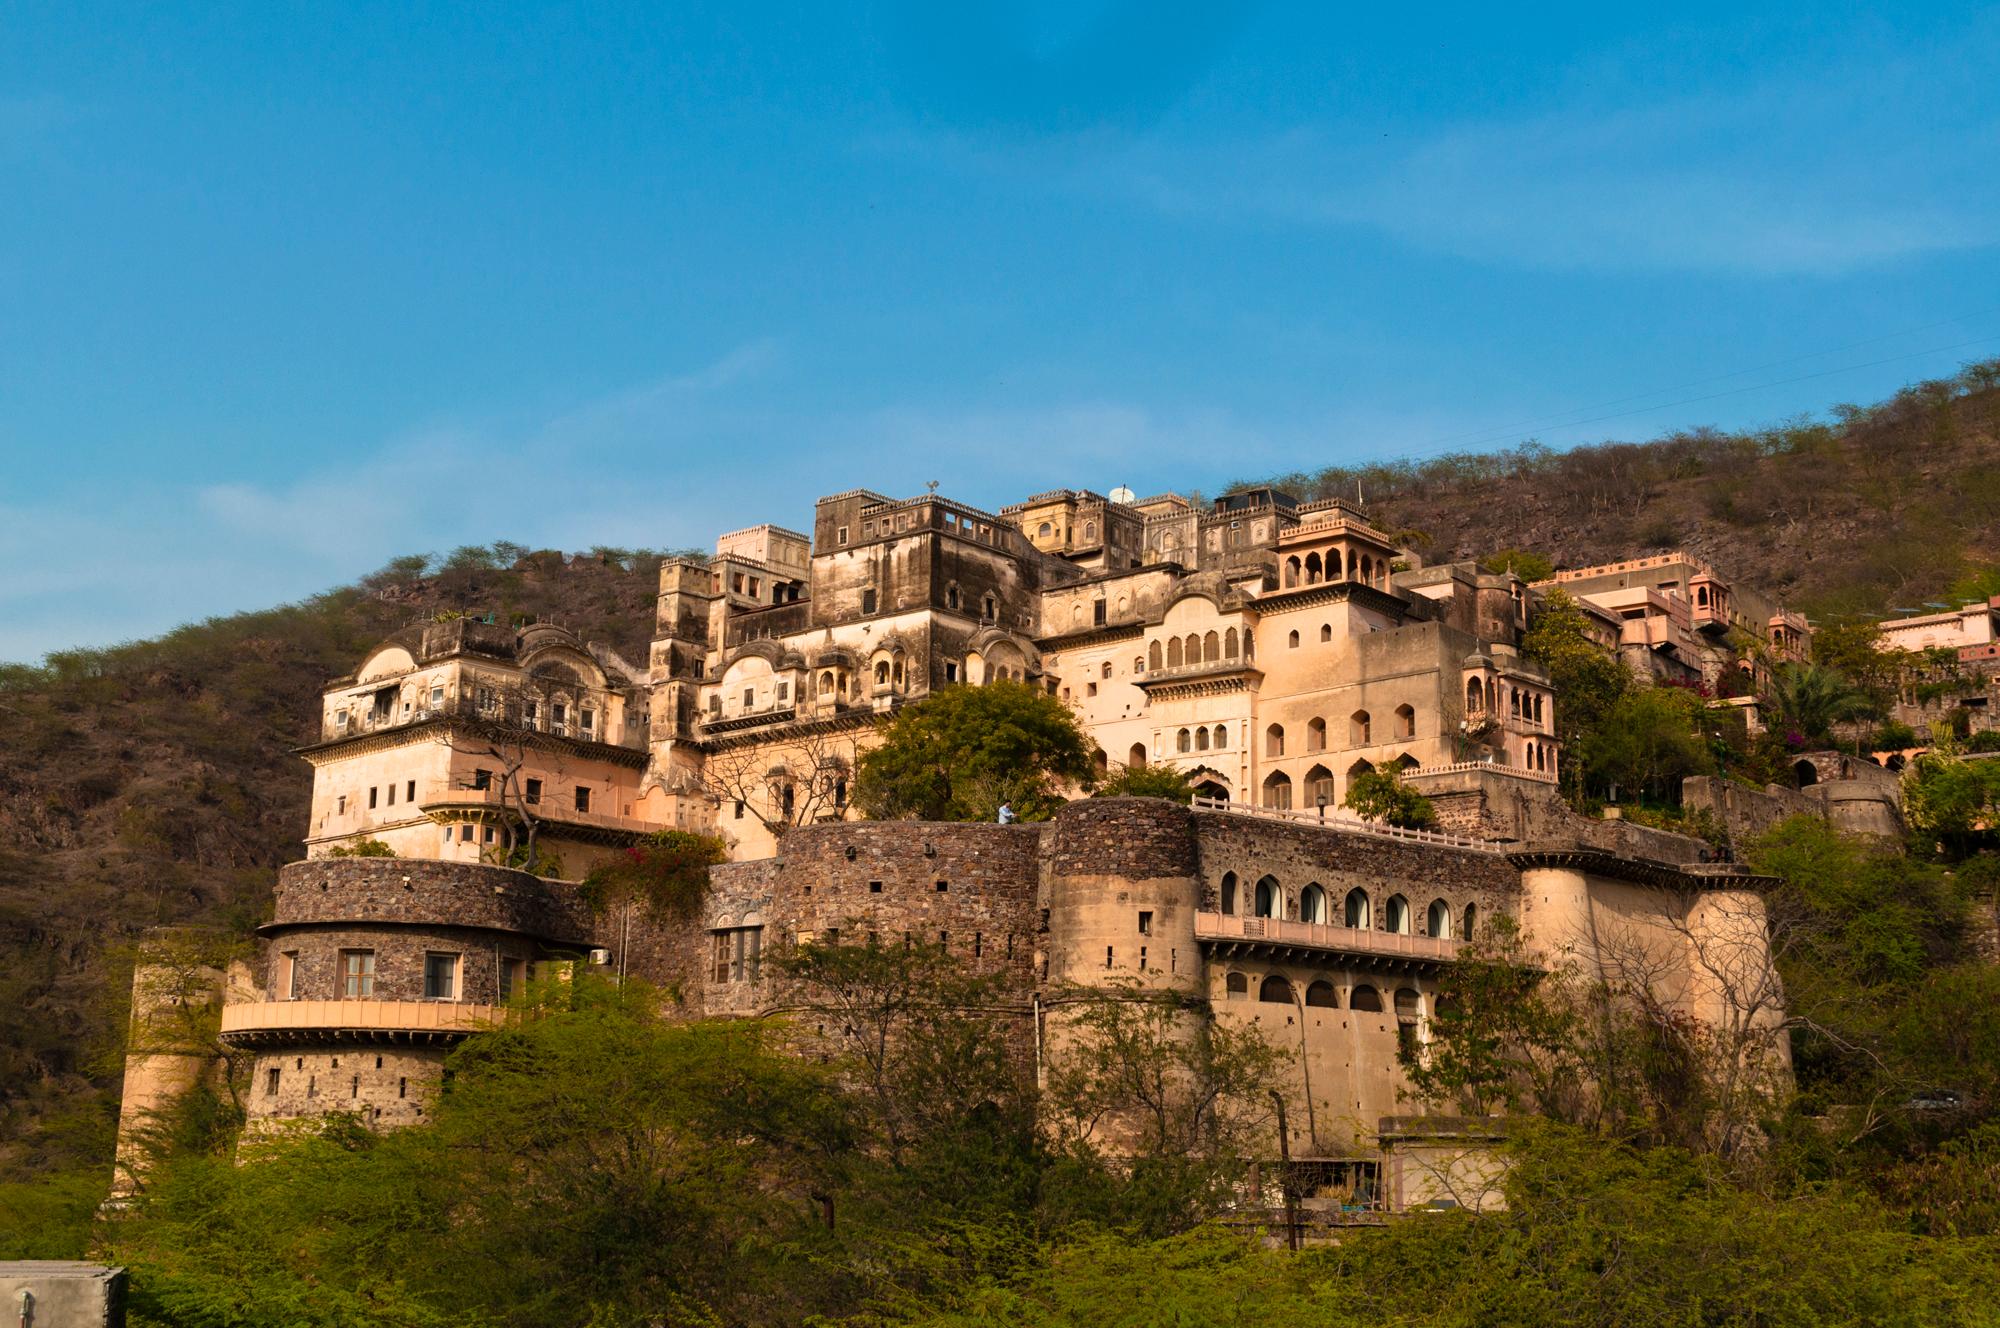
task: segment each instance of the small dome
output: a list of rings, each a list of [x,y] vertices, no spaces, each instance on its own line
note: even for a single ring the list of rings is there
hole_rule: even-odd
[[[1111,490],[1108,496],[1111,502],[1124,505],[1131,505],[1137,497],[1132,489],[1123,485],[1119,485]]]

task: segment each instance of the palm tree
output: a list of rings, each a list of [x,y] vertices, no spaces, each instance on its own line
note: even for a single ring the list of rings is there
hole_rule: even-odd
[[[1807,741],[1830,740],[1832,727],[1838,723],[1875,717],[1881,713],[1876,701],[1838,669],[1809,662],[1791,662],[1777,668],[1767,702],[1780,725],[1803,736]]]

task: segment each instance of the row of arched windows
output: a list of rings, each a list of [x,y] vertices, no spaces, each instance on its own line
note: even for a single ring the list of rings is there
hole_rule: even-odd
[[[1237,628],[1231,627],[1222,632],[1190,633],[1185,636],[1152,641],[1148,646],[1147,663],[1151,669],[1174,668],[1237,659],[1240,654],[1247,659],[1253,651],[1251,633],[1246,630],[1239,636]]]
[[[1212,729],[1205,726],[1193,729],[1181,728],[1176,735],[1176,751],[1182,753],[1215,749],[1219,750],[1228,748],[1228,733],[1226,725],[1215,725]]]
[[[1303,784],[1306,806],[1311,807],[1323,803],[1330,806],[1336,804],[1334,775],[1325,765],[1316,764],[1305,773]],[[1293,806],[1293,778],[1285,771],[1274,771],[1265,778],[1262,787],[1262,805],[1268,809],[1285,810]],[[1414,757],[1406,753],[1393,761],[1385,762],[1380,769],[1392,769],[1400,773],[1421,769],[1420,764]],[[1362,759],[1354,762],[1346,772],[1349,780],[1378,769],[1374,763]]]
[[[1268,974],[1257,983],[1256,997],[1259,1002],[1292,1005],[1302,1004],[1310,1008],[1347,1008],[1355,1011],[1380,1013],[1386,1011],[1383,992],[1371,984],[1358,982],[1349,988],[1344,1003],[1336,984],[1325,977],[1316,978],[1305,985],[1303,993],[1299,993],[1291,980],[1281,974]],[[1424,1016],[1423,994],[1414,988],[1404,987],[1396,990],[1391,998],[1394,1011],[1399,1018],[1415,1020]],[[1252,975],[1231,970],[1225,976],[1225,996],[1233,1000],[1249,999]]]
[[[1319,642],[1329,644],[1332,640],[1332,629],[1330,624],[1322,624],[1319,630]],[[1298,649],[1302,640],[1300,632],[1292,629],[1288,636],[1288,648]]]
[[[1324,559],[1319,551],[1288,558],[1284,566],[1283,586],[1288,589],[1301,585],[1311,585],[1326,581],[1354,580],[1373,585],[1380,585],[1386,582],[1390,569],[1390,560],[1350,550],[1344,565],[1341,549],[1335,548],[1326,551]]]
[[[1466,708],[1468,713],[1490,712],[1496,716],[1505,711],[1510,717],[1539,725],[1546,723],[1545,697],[1541,694],[1497,683],[1492,679],[1468,678],[1466,690]]]
[[[1367,710],[1358,710],[1348,717],[1347,746],[1351,748],[1373,745],[1375,738],[1373,715]],[[1416,712],[1412,706],[1405,704],[1396,707],[1391,718],[1391,740],[1399,741],[1413,739],[1416,734]],[[1328,726],[1325,718],[1313,717],[1305,726],[1305,752],[1326,751]],[[1275,722],[1267,728],[1265,736],[1265,756],[1282,757],[1286,754],[1287,731],[1284,725]]]
[[[1407,898],[1398,892],[1383,902],[1379,929],[1398,934],[1421,934],[1439,938],[1471,938],[1477,917],[1476,905],[1468,902],[1459,913],[1442,897],[1434,899],[1424,910],[1421,933],[1415,932],[1417,921]],[[1373,898],[1365,888],[1355,886],[1340,900],[1337,918],[1331,894],[1317,882],[1308,883],[1299,893],[1295,920],[1317,925],[1338,925],[1353,929],[1376,930],[1377,920]],[[1246,894],[1234,872],[1225,872],[1219,887],[1221,912],[1232,916],[1245,909],[1250,916],[1283,920],[1287,917],[1287,896],[1277,877],[1266,874]]]

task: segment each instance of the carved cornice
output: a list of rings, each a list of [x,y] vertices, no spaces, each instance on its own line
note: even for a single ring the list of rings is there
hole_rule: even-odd
[[[1577,844],[1561,845],[1535,845],[1507,854],[1508,861],[1518,870],[1545,869],[1569,870],[1684,892],[1733,889],[1763,890],[1778,884],[1778,878],[1758,874],[1738,864],[1701,863],[1673,864],[1621,856],[1608,850]]]
[[[435,715],[403,725],[342,737],[294,748],[294,753],[316,767],[338,760],[426,741],[450,743],[462,736],[504,743],[520,743],[530,748],[573,758],[595,759],[642,770],[649,760],[645,750],[503,725],[465,716]]]

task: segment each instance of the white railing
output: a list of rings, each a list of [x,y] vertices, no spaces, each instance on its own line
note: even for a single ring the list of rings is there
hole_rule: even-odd
[[[1558,782],[1557,776],[1553,774],[1495,762],[1463,761],[1415,768],[1403,771],[1400,777],[1407,782],[1425,776],[1454,772],[1479,771],[1543,783],[1554,784]]]
[[[1279,919],[1225,914],[1217,912],[1196,912],[1195,929],[1197,940],[1235,940],[1262,941],[1337,951],[1446,960],[1456,957],[1459,942],[1454,939]]]
[[[1278,820],[1352,833],[1357,832],[1388,838],[1494,853],[1504,851],[1497,842],[1434,831],[1406,829],[1364,819],[1345,812],[1263,808],[1227,800],[1196,796],[1191,803],[1196,810],[1216,811],[1265,819]]]

